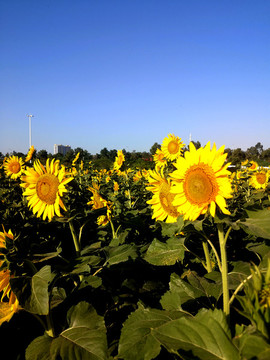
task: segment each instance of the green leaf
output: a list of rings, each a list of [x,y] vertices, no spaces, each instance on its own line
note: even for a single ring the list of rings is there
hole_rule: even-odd
[[[60,334],[58,338],[54,339],[51,346],[51,353],[52,359],[56,359],[60,358],[63,360],[103,360],[108,358],[107,351],[107,347],[106,330],[103,318],[97,314],[94,308],[89,304],[85,302],[81,302],[70,309],[67,316],[69,327]]]
[[[160,222],[162,229],[162,235],[165,237],[172,237],[181,232],[184,226],[184,221],[182,216],[179,216],[176,223],[170,223]]]
[[[156,239],[153,240],[148,249],[145,255],[144,259],[148,262],[153,265],[174,265],[178,261],[182,261],[184,257],[185,253],[185,248],[183,239],[173,237],[173,238],[168,239],[166,243],[161,242]]]
[[[205,310],[197,314],[195,318],[187,317],[183,317],[166,323],[158,328],[153,330],[154,337],[166,348],[172,351],[179,351],[181,354],[181,350],[190,351],[201,360],[239,360],[239,356],[237,348],[234,346],[228,334],[229,333],[224,313],[220,310]]]
[[[264,338],[258,334],[249,334],[247,333],[239,337],[239,347],[240,353],[243,359],[269,360],[270,356],[270,345],[266,342]]]
[[[220,286],[201,277],[192,272],[187,275],[189,282],[180,278],[177,274],[173,273],[170,279],[170,290],[165,293],[162,297],[160,302],[163,308],[167,310],[182,310],[182,305],[188,301],[198,301],[202,302],[201,298],[205,298],[205,307],[211,307],[211,301],[206,299],[212,296],[218,298],[220,291]],[[200,298],[200,300],[197,299]]]
[[[47,315],[49,312],[49,295],[48,288],[49,284],[53,279],[55,275],[51,273],[51,268],[48,264],[42,268],[32,277],[31,284],[31,295],[29,300],[25,304],[25,309],[30,312],[36,314],[43,315]]]
[[[88,276],[83,278],[82,282],[80,286],[80,289],[85,287],[88,286],[92,286],[94,288],[98,288],[102,283],[102,279],[100,277],[92,275],[90,275]]]
[[[153,335],[154,329],[158,328],[162,325],[172,321],[174,319],[183,316],[183,313],[179,312],[169,312],[153,309],[147,309],[140,305],[139,308],[128,317],[123,326],[119,344],[119,352],[118,357],[125,360],[148,360],[153,359],[159,354],[161,349],[160,342]]]
[[[270,210],[266,209],[262,209],[264,210],[253,211],[247,210],[248,218],[244,221],[240,221],[239,224],[243,229],[245,231],[249,234],[266,239],[270,239]]]
[[[108,257],[106,262],[110,265],[114,265],[128,260],[130,258],[135,259],[137,256],[137,248],[133,245],[128,244],[124,244],[116,247],[108,247],[107,249],[107,253]]]
[[[89,360],[103,360],[108,358],[107,353],[106,339],[104,334],[93,330],[90,330],[84,327],[79,327],[77,328],[71,328],[66,330],[62,332],[58,338],[53,341],[51,348],[51,353],[52,359],[71,360],[82,360],[80,359]]]
[[[36,338],[30,343],[26,350],[25,355],[25,359],[28,360],[51,360],[50,351],[50,347],[53,339],[47,335],[43,335]]]

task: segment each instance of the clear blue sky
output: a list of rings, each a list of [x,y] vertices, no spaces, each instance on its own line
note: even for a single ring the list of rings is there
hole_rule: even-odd
[[[97,153],[103,148],[148,151],[155,142],[160,143],[170,133],[177,135],[187,144],[191,132],[192,139],[205,145],[207,141],[235,149],[239,147],[244,150],[260,141],[265,149],[270,147],[270,1],[266,0],[98,0],[0,0],[0,151],[5,154],[14,150],[26,153],[29,147],[29,130],[27,114],[33,114],[32,127],[32,142],[37,150],[44,149],[52,153],[54,144],[69,144],[72,148],[81,147],[93,154]]]

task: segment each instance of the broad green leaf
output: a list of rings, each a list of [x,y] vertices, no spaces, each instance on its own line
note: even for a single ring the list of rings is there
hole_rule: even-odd
[[[116,247],[111,247],[107,248],[107,261],[106,261],[109,265],[113,265],[126,261],[130,258],[135,259],[137,256],[136,246],[127,244],[124,244]]]
[[[43,335],[36,338],[30,343],[26,350],[25,357],[26,360],[51,360],[50,351],[50,347],[53,340],[53,338],[52,338],[47,335]]]
[[[63,360],[103,360],[108,358],[107,351],[107,347],[106,330],[103,318],[97,314],[94,308],[89,304],[85,302],[80,302],[69,310],[67,317],[69,328],[63,331],[58,338],[54,339],[51,346],[51,353],[52,359],[58,359],[59,357]]]
[[[244,221],[240,221],[239,224],[243,229],[244,230],[248,233],[255,236],[267,239],[270,239],[270,210],[266,209],[262,209],[264,210],[253,211],[247,210],[248,218]]]
[[[32,277],[31,284],[31,294],[30,299],[26,302],[25,307],[29,312],[41,315],[47,315],[49,312],[49,296],[48,287],[49,283],[53,280],[54,276],[51,272],[51,268],[48,264],[42,268]]]
[[[153,330],[154,337],[166,348],[172,351],[179,351],[181,354],[181,350],[190,351],[201,360],[239,360],[239,354],[237,349],[233,344],[228,334],[228,327],[223,327],[226,322],[224,313],[220,310],[215,310],[215,313],[211,310],[207,310],[202,313],[199,313],[195,318],[187,317],[183,317],[166,323],[158,328]],[[220,314],[216,315],[218,311]]]
[[[200,291],[208,298],[212,297],[218,300],[222,293],[222,286],[221,282],[208,279],[205,277],[200,277],[197,273],[193,271],[189,271],[186,276],[191,286],[199,291]]]
[[[212,303],[212,299],[210,299],[210,295],[218,299],[220,292],[220,285],[215,284],[213,281],[208,281],[207,279],[200,277],[194,272],[190,272],[187,276],[187,279],[189,282],[180,278],[177,274],[173,273],[170,279],[170,290],[165,293],[162,297],[160,302],[163,308],[167,310],[181,310],[184,303],[192,301],[203,303],[207,307],[211,307]]]
[[[71,307],[68,312],[67,316],[67,320],[70,327],[80,326],[84,326],[88,328],[89,329],[97,329],[106,332],[104,325],[104,320],[102,316],[99,316],[93,306],[88,303],[84,301],[82,301],[75,306]]]
[[[92,286],[93,288],[97,288],[102,285],[102,280],[101,278],[97,276],[90,275],[88,276],[83,278],[82,282],[80,286],[80,288],[82,288],[88,286]]]
[[[239,337],[239,347],[240,353],[243,359],[269,360],[270,358],[270,344],[265,341],[263,337],[258,334],[248,334],[248,333]]]
[[[182,261],[184,257],[185,251],[184,240],[177,238],[173,237],[173,238],[168,239],[166,243],[161,242],[156,239],[152,241],[145,255],[144,259],[151,264],[160,266],[165,265],[174,265],[178,261]]]
[[[181,232],[184,226],[184,221],[182,216],[179,216],[176,223],[168,223],[162,222],[160,223],[162,228],[162,235],[165,237],[172,237]]]
[[[89,329],[85,327],[77,327],[73,328],[70,328],[62,332],[59,337],[53,340],[51,347],[51,353],[52,359],[71,360],[103,360],[108,359],[107,353],[106,336],[104,333]]]
[[[138,309],[130,315],[123,325],[119,345],[119,352],[118,357],[125,360],[150,360],[155,358],[159,354],[161,349],[160,342],[153,335],[154,329],[158,328],[162,325],[172,321],[174,319],[184,315],[180,312],[169,312],[153,309],[147,309],[140,305]]]

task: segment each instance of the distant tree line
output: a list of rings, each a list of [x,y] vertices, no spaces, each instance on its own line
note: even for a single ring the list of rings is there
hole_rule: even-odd
[[[91,161],[96,168],[100,169],[104,168],[108,169],[112,167],[114,161],[117,154],[117,149],[109,150],[105,147],[98,153],[94,155],[90,154],[87,150],[78,147],[70,151],[65,156],[59,153],[53,155],[45,150],[34,151],[33,159],[39,159],[43,164],[47,158],[52,158],[59,159],[64,165],[71,165],[72,162],[77,153],[80,152],[80,156],[78,161],[88,162]],[[270,148],[264,149],[262,144],[259,141],[255,146],[251,146],[245,152],[241,148],[231,149],[226,147],[225,151],[228,155],[226,160],[234,165],[238,164],[247,159],[255,161],[262,166],[269,166],[270,162]],[[161,148],[161,144],[155,142],[152,146],[149,151],[139,152],[134,150],[131,152],[122,149],[125,156],[126,165],[133,168],[154,168],[153,155],[155,154],[156,150]],[[26,155],[20,152],[13,151],[12,153],[8,153],[4,156],[8,156],[15,155],[21,157]],[[200,141],[192,141],[197,149],[201,147]],[[3,159],[4,155],[0,152],[1,159]],[[184,152],[189,149],[186,145]]]

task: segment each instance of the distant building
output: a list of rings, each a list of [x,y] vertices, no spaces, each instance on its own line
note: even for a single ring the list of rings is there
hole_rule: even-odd
[[[66,155],[70,150],[71,152],[71,146],[67,145],[61,145],[55,144],[54,147],[54,154],[61,153],[59,154]]]

